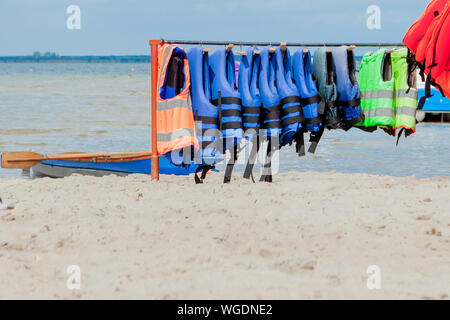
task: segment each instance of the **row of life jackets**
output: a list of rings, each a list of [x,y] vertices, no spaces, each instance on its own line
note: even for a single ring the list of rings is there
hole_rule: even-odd
[[[381,49],[376,52],[370,52],[364,55],[362,61],[358,79],[361,92],[361,108],[365,118],[363,122],[357,124],[357,126],[367,131],[374,131],[379,127],[395,137],[397,128],[401,130],[398,136],[399,139],[403,130],[406,137],[415,132],[416,122],[416,113],[418,92],[416,86],[416,74],[413,68],[407,61],[408,51],[405,47],[401,49],[388,52],[386,49]]]
[[[234,53],[223,49],[215,51],[211,56],[199,46],[189,51],[188,56],[192,77],[192,96],[201,150],[198,153],[204,157],[200,162],[199,171],[203,170],[202,176],[213,167],[214,163],[221,160],[224,153],[229,150],[232,155],[226,169],[224,181],[228,183],[237,153],[237,147],[241,138],[251,140],[257,153],[263,140],[276,141],[268,149],[268,159],[280,147],[297,143],[297,153],[304,156],[303,132],[311,132],[311,145],[309,151],[313,153],[323,131],[322,119],[319,104],[322,100],[318,92],[313,75],[312,59],[310,53],[302,48],[291,56],[289,49],[267,47],[260,51],[254,47],[249,48],[242,58],[239,69],[239,86],[236,85]],[[253,162],[250,158],[244,176],[249,178]],[[259,128],[264,130],[264,137],[260,136]],[[264,179],[271,180],[269,173]],[[196,177],[197,183],[203,179]],[[256,153],[252,149],[251,154]]]
[[[431,97],[430,90],[430,85],[433,85],[440,90],[443,96],[450,97],[450,1],[446,0],[432,0],[429,4],[419,19],[410,27],[405,36],[403,41],[413,54],[416,61],[422,72],[427,75],[425,95],[421,100],[419,104],[419,110],[424,107],[426,97]]]
[[[242,58],[239,68],[239,86],[236,82],[234,53],[224,48],[216,51],[211,55],[201,47],[194,47],[186,54],[179,46],[163,44],[159,50],[158,87],[157,109],[158,153],[166,155],[175,165],[188,165],[192,159],[199,165],[195,178],[197,183],[201,183],[209,170],[213,169],[215,164],[223,160],[226,153],[230,152],[230,159],[226,166],[224,182],[229,182],[240,143],[243,138],[252,142],[252,148],[244,176],[250,178],[255,157],[263,141],[268,141],[266,160],[267,171],[260,179],[264,181],[271,181],[270,160],[276,150],[296,142],[296,153],[304,155],[303,134],[309,131],[311,144],[308,151],[313,153],[325,129],[348,129],[355,127],[370,131],[379,126],[392,131],[401,128],[408,135],[415,131],[415,104],[417,92],[406,58],[406,49],[387,54],[385,49],[364,55],[358,80],[356,76],[354,53],[345,46],[332,50],[321,48],[316,51],[313,60],[308,50],[302,48],[291,55],[288,49],[266,47],[260,51],[255,47],[250,47]],[[393,75],[386,80],[384,72],[389,69]]]

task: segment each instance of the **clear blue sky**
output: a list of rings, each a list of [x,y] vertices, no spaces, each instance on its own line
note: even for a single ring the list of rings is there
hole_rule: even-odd
[[[264,41],[285,41],[324,42],[329,41],[364,42],[368,41],[381,42],[401,42],[405,31],[421,15],[429,0],[157,0],[0,0],[0,55],[21,55],[30,54],[37,50],[56,52],[63,55],[148,54],[148,38],[182,39]],[[378,5],[381,9],[381,30],[368,30],[366,26],[366,10],[369,5]],[[71,3],[81,7],[81,30],[68,30],[66,26],[67,15],[66,10]]]

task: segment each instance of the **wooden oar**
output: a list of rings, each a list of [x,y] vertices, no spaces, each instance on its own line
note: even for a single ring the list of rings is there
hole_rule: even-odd
[[[150,156],[153,154],[147,151],[137,152],[108,153],[67,153],[48,156],[29,151],[21,151],[17,152],[3,152],[1,155],[1,168],[21,169],[30,168],[38,164],[42,161],[49,160],[70,160],[99,158],[104,159],[113,159],[128,158],[144,156]]]

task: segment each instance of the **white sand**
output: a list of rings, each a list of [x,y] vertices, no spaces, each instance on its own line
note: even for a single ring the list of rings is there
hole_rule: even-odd
[[[163,177],[159,183],[151,182],[147,176],[109,177],[99,178],[75,176],[58,180],[44,179],[32,181],[19,179],[0,179],[0,195],[6,203],[16,205],[14,210],[0,212],[0,298],[101,298],[202,299],[233,298],[237,299],[366,298],[447,298],[450,294],[450,177],[426,179],[381,177],[370,175],[308,172],[276,175],[274,184],[256,183],[237,178],[229,185],[221,184],[222,174],[211,174],[204,185],[194,185],[192,177]],[[81,290],[69,290],[66,286],[68,265],[78,265],[81,269]],[[369,290],[366,285],[369,265],[378,265],[381,271],[381,290]]]

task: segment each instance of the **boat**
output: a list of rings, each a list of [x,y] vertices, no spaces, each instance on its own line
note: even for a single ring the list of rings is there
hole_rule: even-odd
[[[116,159],[62,160],[46,160],[31,168],[29,175],[33,178],[46,177],[57,178],[61,178],[76,174],[94,176],[99,177],[112,174],[120,176],[125,176],[131,174],[151,174],[151,160],[149,156],[142,156],[140,157],[132,157]],[[175,175],[188,175],[195,172],[197,165],[193,163],[186,168],[178,167],[170,163],[168,159],[164,157],[159,157],[159,170],[160,174]]]
[[[437,88],[431,87],[431,93],[432,97],[428,98],[425,103],[423,110],[418,110],[416,117],[419,122],[425,121],[438,122],[443,122],[450,121],[450,99],[443,96]],[[418,76],[418,100],[425,95],[425,82],[421,80],[421,76]]]

